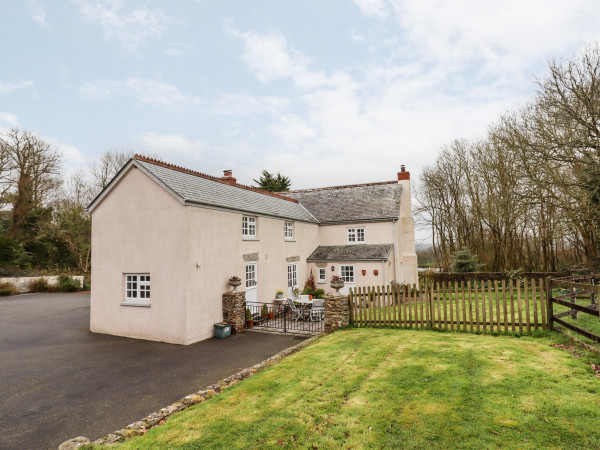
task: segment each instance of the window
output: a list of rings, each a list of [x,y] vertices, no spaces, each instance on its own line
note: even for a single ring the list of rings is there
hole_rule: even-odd
[[[242,233],[243,237],[248,238],[256,238],[256,217],[247,216],[243,216],[242,221]]]
[[[246,285],[245,283],[246,288],[255,288],[257,285],[257,264],[255,263],[247,263],[246,266]]]
[[[285,240],[293,240],[294,236],[293,229],[293,222],[285,221],[284,224],[284,236]]]
[[[146,304],[150,303],[150,274],[125,274],[126,282],[126,293],[125,298],[127,302]]]
[[[326,268],[319,268],[318,271],[318,283],[326,283]]]
[[[356,228],[348,228],[347,231],[347,239],[349,244],[364,243],[365,241],[365,228],[363,227],[358,227]]]
[[[292,289],[297,286],[298,282],[297,267],[297,263],[292,263],[294,264],[288,264],[288,289]]]
[[[340,265],[340,276],[342,280],[346,283],[353,283],[355,282],[354,271],[354,266],[352,265]]]

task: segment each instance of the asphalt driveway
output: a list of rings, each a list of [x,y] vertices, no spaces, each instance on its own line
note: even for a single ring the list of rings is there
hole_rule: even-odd
[[[0,449],[32,449],[55,448],[67,439],[80,435],[94,439],[127,425],[185,396],[262,360],[300,341],[298,337],[257,333],[246,333],[221,340],[211,339],[188,346],[182,346],[89,333],[89,294],[70,294],[30,294],[0,299]]]

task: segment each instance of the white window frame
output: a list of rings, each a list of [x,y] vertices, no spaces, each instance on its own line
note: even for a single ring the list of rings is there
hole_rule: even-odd
[[[125,300],[120,304],[127,306],[142,306],[149,307],[151,304],[151,278],[150,273],[124,273],[124,296]]]
[[[356,244],[362,244],[366,243],[366,232],[365,227],[348,227],[347,230],[347,243],[351,245]]]
[[[356,272],[355,265],[340,265],[339,268],[339,275],[342,280],[347,284],[355,284],[356,282]],[[351,268],[352,273],[351,277],[346,274],[344,274],[344,269],[347,268]]]
[[[254,216],[242,216],[242,238],[248,240],[257,240],[257,218]]]
[[[256,289],[257,287],[258,274],[257,273],[257,263],[255,262],[245,263],[245,285],[246,289]],[[249,279],[249,275],[254,275],[250,277]]]
[[[296,263],[288,263],[288,269],[287,273],[288,281],[288,292],[290,296],[291,294],[293,289],[298,286],[298,264]]]
[[[287,241],[293,241],[294,239],[294,222],[290,221],[284,221],[284,239]]]
[[[318,268],[318,276],[317,283],[322,284],[326,283],[327,281],[326,277],[327,275],[326,268]]]

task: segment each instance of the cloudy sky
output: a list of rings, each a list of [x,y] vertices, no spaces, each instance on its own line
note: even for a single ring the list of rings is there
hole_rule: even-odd
[[[569,57],[587,42],[600,40],[600,3],[596,0],[360,0],[244,1],[178,0],[169,2],[109,0],[3,0],[0,18],[0,127],[20,126],[54,141],[64,153],[68,169],[87,166],[101,153],[109,149],[155,153],[168,161],[216,175],[231,168],[239,181],[250,184],[263,168],[289,176],[296,188],[394,179],[400,164],[405,164],[416,179],[422,167],[432,162],[440,146],[457,137],[478,137],[501,112],[516,108],[534,94],[534,76],[542,74],[548,59]]]

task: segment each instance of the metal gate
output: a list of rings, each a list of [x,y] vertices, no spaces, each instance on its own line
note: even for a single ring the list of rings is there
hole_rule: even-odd
[[[293,307],[284,303],[274,303],[246,302],[246,329],[253,329],[261,331],[266,331],[278,333],[303,334],[313,335],[323,333],[324,329],[324,310],[313,310],[309,305],[298,305]]]

